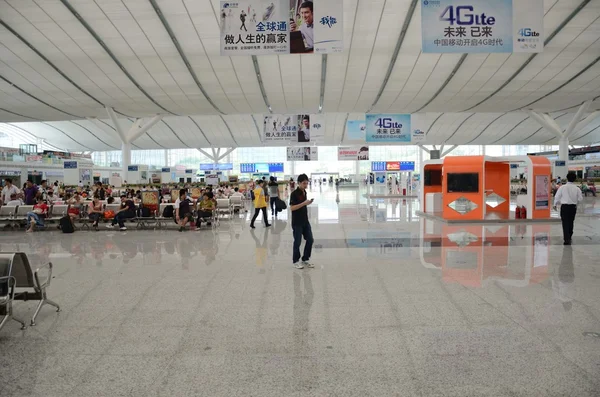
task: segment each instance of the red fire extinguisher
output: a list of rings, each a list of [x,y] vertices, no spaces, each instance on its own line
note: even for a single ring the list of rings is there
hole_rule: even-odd
[[[527,219],[527,210],[525,206],[523,206],[521,210],[521,219]]]
[[[521,211],[522,207],[521,206],[517,206],[515,212],[515,218],[517,219],[521,219]]]

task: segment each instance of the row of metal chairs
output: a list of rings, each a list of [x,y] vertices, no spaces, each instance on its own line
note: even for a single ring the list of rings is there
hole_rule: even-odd
[[[71,205],[65,204],[56,204],[49,206],[49,212],[45,219],[44,223],[53,223],[58,221],[62,217],[68,214],[70,209],[75,208],[79,209],[79,215],[74,218],[75,224],[78,224],[85,228],[89,229],[90,220],[88,214],[89,202]],[[13,228],[18,227],[27,222],[27,213],[33,211],[34,206],[30,205],[21,205],[17,206],[4,206],[0,207],[0,223],[9,225]],[[232,216],[234,212],[244,210],[245,206],[243,197],[234,197],[216,200],[216,209],[213,213],[213,217],[206,220],[216,226],[219,222],[220,218],[225,215]],[[174,203],[160,203],[158,211],[147,217],[139,216],[130,219],[130,221],[137,223],[136,228],[147,228],[153,225],[157,228],[162,228],[167,226],[173,219],[163,217],[165,208]],[[110,211],[115,213],[120,210],[121,204],[106,204],[102,203],[103,212]],[[197,212],[196,208],[199,202],[194,202],[194,216]],[[136,206],[140,209],[140,204]]]
[[[11,318],[22,325],[21,329],[25,329],[26,325],[25,321],[13,315],[13,302],[16,300],[26,301],[31,300],[38,300],[39,302],[29,324],[32,326],[36,326],[36,319],[42,307],[46,304],[53,306],[60,312],[60,306],[56,303],[48,298],[47,293],[52,277],[52,272],[53,266],[51,262],[33,271],[28,258],[26,254],[21,252],[0,253],[0,330]],[[46,278],[40,276],[41,271],[47,271]]]

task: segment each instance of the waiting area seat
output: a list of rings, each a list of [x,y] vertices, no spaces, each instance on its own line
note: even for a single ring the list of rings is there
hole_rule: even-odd
[[[39,300],[38,305],[31,319],[31,326],[35,326],[37,317],[42,307],[47,304],[56,307],[57,311],[60,311],[60,306],[56,303],[48,298],[47,293],[47,289],[51,283],[53,264],[50,262],[33,271],[32,267],[26,254],[21,252],[5,253],[0,253],[0,330],[10,318],[22,324],[22,329],[26,328],[25,322],[13,315],[13,302],[16,300],[28,301],[26,300]],[[40,274],[42,270],[47,270],[47,275],[42,281],[40,278]]]

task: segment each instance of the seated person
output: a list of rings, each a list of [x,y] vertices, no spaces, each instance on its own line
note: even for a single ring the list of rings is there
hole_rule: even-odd
[[[180,226],[179,231],[183,232],[187,223],[193,221],[192,208],[191,202],[187,196],[187,189],[180,189],[179,193],[179,197],[174,204],[174,212],[175,222]]]
[[[243,194],[239,192],[239,188],[237,187],[235,187],[233,192],[230,197],[242,197],[243,199],[244,195]]]
[[[79,217],[80,213],[80,207],[83,200],[79,192],[76,191],[73,196],[67,195],[66,204],[69,204],[70,206],[68,210],[68,213],[71,218],[75,218]]]
[[[122,193],[121,198],[121,209],[116,213],[114,218],[111,223],[107,225],[107,228],[113,228],[117,222],[121,231],[126,231],[127,229],[124,224],[124,220],[134,218],[136,217],[136,208],[135,204],[131,199],[127,199],[126,195]]]
[[[37,202],[34,206],[33,211],[27,213],[27,222],[28,228],[27,233],[30,233],[34,231],[34,226],[44,227],[44,220],[47,216],[49,207],[45,203],[41,196],[37,198]]]
[[[10,201],[4,204],[7,206],[16,206],[23,205],[23,201],[22,200],[18,198],[18,195],[13,193],[13,194],[10,195]]]
[[[47,196],[46,201],[47,199],[47,204],[52,205],[57,201],[60,199],[56,196],[54,194],[53,189],[52,191],[51,189],[47,191]]]
[[[109,196],[107,200],[107,204],[111,204],[115,203],[115,198],[111,196]]]
[[[99,221],[103,216],[103,206],[100,202],[99,196],[97,194],[88,206],[89,206],[88,212],[89,218],[93,221],[92,225],[97,232]]]
[[[203,194],[203,200],[199,204],[197,226],[200,227],[203,219],[207,219],[207,225],[211,225],[210,219],[212,218],[212,215],[215,208],[215,203],[213,199],[213,194],[210,192]]]
[[[596,189],[595,183],[591,182],[588,184],[588,188],[591,193],[592,191],[593,196],[596,197],[597,190]]]

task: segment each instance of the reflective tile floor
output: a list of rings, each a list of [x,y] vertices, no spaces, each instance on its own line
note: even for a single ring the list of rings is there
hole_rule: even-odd
[[[247,215],[224,222],[216,229],[181,233],[176,231],[78,232],[72,235],[44,231],[30,235],[0,231],[1,251],[27,251],[35,265],[50,260],[56,265],[49,296],[64,307],[60,314],[45,306],[38,318],[38,325],[22,332],[14,321],[0,330],[0,397],[11,396],[413,396],[600,396],[600,218],[578,217],[573,247],[563,247],[560,224],[527,226],[523,225],[450,226],[417,218],[418,203],[388,200],[369,202],[356,190],[331,191],[327,188],[308,194],[316,199],[310,215],[316,242],[313,257],[316,269],[295,270],[291,267],[292,229],[286,212],[266,230],[259,221],[255,230],[250,230]],[[23,317],[31,316],[35,302],[15,302],[15,313]]]

